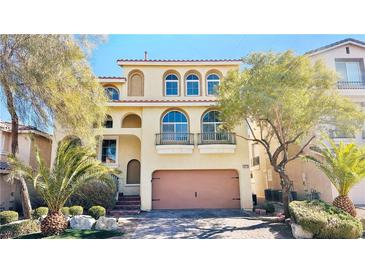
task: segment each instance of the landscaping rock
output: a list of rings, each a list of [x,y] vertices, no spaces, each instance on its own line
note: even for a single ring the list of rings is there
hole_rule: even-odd
[[[88,215],[76,215],[70,219],[70,227],[73,229],[79,229],[81,230],[92,229],[92,228],[96,221],[95,219]]]
[[[294,237],[294,238],[299,239],[312,239],[314,234],[308,231],[304,230],[302,226],[295,223],[291,223],[292,233]]]
[[[103,216],[101,216],[97,221],[95,227],[96,230],[106,230],[110,231],[113,230],[117,230],[118,228],[117,219],[115,218],[111,218]]]

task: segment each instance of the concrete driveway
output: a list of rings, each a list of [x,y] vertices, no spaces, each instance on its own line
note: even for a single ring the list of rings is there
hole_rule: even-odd
[[[291,230],[285,223],[277,223],[259,219],[251,214],[237,210],[156,210],[149,212],[143,212],[135,217],[123,218],[119,219],[120,228],[125,233],[122,238],[133,239],[228,239],[257,239],[292,238]]]

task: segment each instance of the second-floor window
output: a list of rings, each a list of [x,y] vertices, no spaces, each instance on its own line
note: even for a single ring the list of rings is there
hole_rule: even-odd
[[[110,115],[106,115],[106,117],[104,121],[104,127],[107,128],[113,128],[113,120],[111,116]]]
[[[108,95],[109,100],[119,100],[119,92],[116,88],[112,87],[106,87],[105,90],[107,97]]]
[[[178,86],[179,88],[179,82],[178,77],[174,74],[170,74],[165,77],[165,95],[168,96],[177,96],[179,93]]]
[[[363,88],[364,86],[363,81],[364,83],[363,78],[364,71],[363,64],[360,60],[356,59],[350,60],[352,59],[336,59],[336,70],[338,74],[339,74],[341,78],[338,83],[338,87],[341,88]]]
[[[186,77],[186,95],[191,96],[198,96],[200,93],[200,83],[199,78],[198,76],[194,74],[191,74]]]
[[[173,141],[179,140],[183,140],[187,139],[188,131],[188,122],[187,118],[185,114],[179,111],[171,111],[167,113],[166,113],[162,119],[161,134],[162,132],[162,139],[166,141],[169,140],[175,140]]]
[[[218,75],[216,74],[209,74],[207,78],[207,91],[208,95],[215,95],[219,84],[220,83],[220,79]]]

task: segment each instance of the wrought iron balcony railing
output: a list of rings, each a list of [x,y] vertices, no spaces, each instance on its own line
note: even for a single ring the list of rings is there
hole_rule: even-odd
[[[365,89],[365,82],[361,81],[338,81],[337,84],[337,88],[340,89]]]
[[[156,145],[194,145],[194,134],[190,133],[160,133],[156,134]]]
[[[199,145],[211,144],[236,144],[236,136],[234,133],[224,132],[213,132],[209,133],[204,133],[198,134],[198,143]]]

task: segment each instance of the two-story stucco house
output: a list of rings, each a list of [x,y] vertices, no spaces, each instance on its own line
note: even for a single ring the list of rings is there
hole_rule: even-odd
[[[217,109],[216,87],[229,70],[239,69],[241,60],[150,60],[146,58],[139,60],[118,60],[117,64],[122,68],[125,76],[121,77],[98,77],[110,99],[108,106],[108,115],[106,119],[99,148],[99,159],[107,165],[119,168],[123,172],[119,177],[119,194],[125,197],[140,197],[142,210],[165,209],[219,208],[233,208],[252,209],[252,195],[250,179],[248,143],[237,135],[248,135],[245,125],[238,126],[233,132],[223,132]],[[58,141],[66,137],[61,130],[56,128],[54,134],[53,155]],[[129,209],[125,207],[121,206],[120,209]]]
[[[321,60],[331,69],[335,70],[338,74],[340,78],[337,84],[339,92],[364,108],[365,106],[365,69],[364,65],[365,51],[365,42],[360,41],[353,39],[347,39],[309,51],[306,54],[312,61]],[[312,164],[303,162],[299,159],[290,163],[287,167],[287,171],[294,183],[294,189],[298,194],[299,197],[303,198],[312,191],[319,192],[320,198],[331,203],[338,194],[325,175]],[[251,144],[250,152],[251,154],[251,169],[254,186],[254,191],[257,195],[259,199],[263,199],[265,189],[280,189],[280,178],[272,169],[263,148],[256,144]],[[342,133],[333,128],[329,130],[329,134],[335,141],[354,142],[360,144],[364,144],[365,136],[364,131],[354,136]],[[351,198],[355,204],[365,204],[365,180],[353,188],[350,193]]]
[[[9,165],[7,161],[7,157],[11,150],[11,123],[0,121],[0,210],[11,209],[21,209],[21,202],[19,186],[15,184],[8,183]],[[18,134],[19,145],[17,157],[26,164],[34,168],[36,167],[36,149],[38,149],[42,158],[49,166],[51,158],[52,136],[31,126],[19,125],[19,136]],[[29,187],[30,196],[35,195],[34,188]]]

